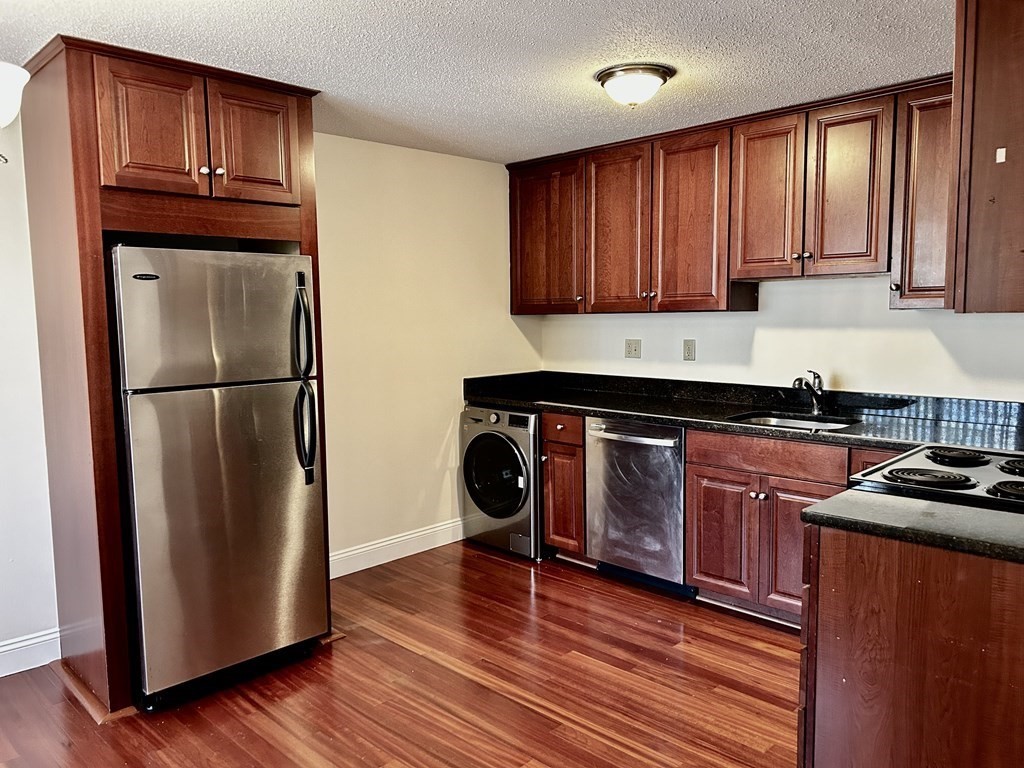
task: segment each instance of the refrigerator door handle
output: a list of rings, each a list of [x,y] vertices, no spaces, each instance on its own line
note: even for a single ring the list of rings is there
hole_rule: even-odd
[[[296,442],[299,460],[304,472],[306,485],[312,485],[316,479],[314,475],[317,445],[317,413],[314,390],[311,384],[307,381],[301,381],[295,399],[294,417],[296,434]]]
[[[306,273],[299,270],[296,274],[296,281],[295,298],[293,312],[293,350],[296,367],[301,378],[306,378],[310,375],[313,365],[313,331],[310,307],[306,284]]]

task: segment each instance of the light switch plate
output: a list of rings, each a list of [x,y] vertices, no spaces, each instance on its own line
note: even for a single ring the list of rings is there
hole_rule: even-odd
[[[637,359],[641,358],[641,339],[625,339],[625,358]]]
[[[696,361],[696,339],[684,339],[682,349],[683,361]]]

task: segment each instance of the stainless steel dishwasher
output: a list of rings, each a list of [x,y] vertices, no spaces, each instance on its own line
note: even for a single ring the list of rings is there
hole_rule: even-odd
[[[683,449],[683,429],[623,420],[587,418],[586,455],[587,553],[591,558],[679,584],[684,582]]]

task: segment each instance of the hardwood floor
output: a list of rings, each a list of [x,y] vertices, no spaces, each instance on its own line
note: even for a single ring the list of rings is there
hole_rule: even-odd
[[[0,679],[0,766],[332,766],[500,768],[622,768],[626,766],[765,767],[795,766],[799,644],[797,636],[552,561],[536,564],[463,544],[454,544],[332,581],[335,626],[349,636],[320,650],[309,659],[178,708],[96,726],[47,667]]]

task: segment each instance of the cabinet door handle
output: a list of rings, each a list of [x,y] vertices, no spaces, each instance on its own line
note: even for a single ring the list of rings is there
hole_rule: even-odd
[[[802,259],[807,260],[813,260],[813,254],[810,252],[804,252],[802,255]]]
[[[757,495],[758,500],[763,500],[767,499],[767,493],[763,492],[762,492]]]
[[[582,302],[584,297],[581,295],[577,295],[575,298],[576,302]]]
[[[891,292],[899,292],[901,288],[900,284],[896,282],[891,282],[889,288]]]
[[[799,261],[801,257],[799,253],[793,253],[785,257],[787,262],[794,261]]]
[[[561,431],[565,429],[565,425],[563,424],[556,424],[556,430]]]
[[[541,461],[544,462],[545,462],[548,460],[548,456],[546,455],[542,455],[541,457]]]
[[[646,298],[648,297],[648,293],[647,291],[643,291],[642,293],[641,291],[641,298]]]
[[[750,491],[748,496],[752,499],[757,499],[758,495],[756,491]]]
[[[651,291],[650,294],[649,294],[652,299],[656,297],[657,295],[657,291]]]
[[[217,176],[225,176],[226,174],[226,170],[222,167],[218,167],[214,170],[214,174]]]
[[[209,175],[211,172],[210,168],[204,165],[199,168],[199,173],[203,175]]]

